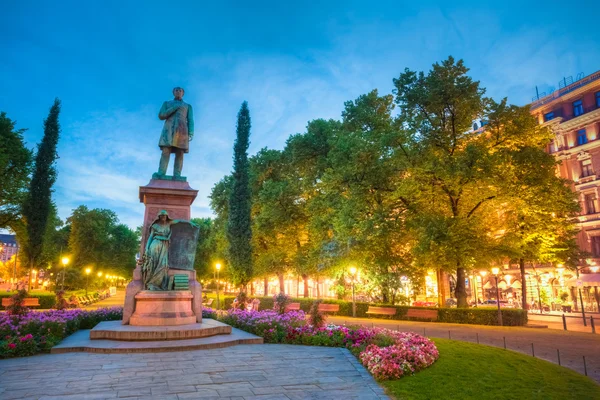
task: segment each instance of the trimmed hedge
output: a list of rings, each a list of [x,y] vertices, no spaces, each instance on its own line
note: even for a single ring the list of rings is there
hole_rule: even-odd
[[[29,292],[26,297],[29,298],[38,298],[39,300],[40,306],[31,309],[50,309],[54,307],[56,303],[56,297],[55,293],[47,292]],[[0,299],[5,298],[9,298],[15,295],[17,293],[14,291],[10,292],[0,292]],[[0,310],[5,308],[0,305]]]
[[[359,318],[369,318],[399,320],[430,321],[417,318],[410,318],[406,316],[409,309],[425,309],[438,311],[438,322],[466,324],[493,325],[498,325],[496,308],[470,308],[466,309],[400,306],[394,305],[356,302],[356,316]],[[522,326],[527,324],[527,315],[526,311],[519,309],[502,309],[503,323],[504,326]],[[328,299],[321,299],[324,304],[338,304],[340,308],[339,312],[331,314],[338,316],[352,316],[352,302],[342,300]],[[392,316],[366,314],[370,306],[397,308],[396,314]],[[296,303],[300,303],[300,309],[307,313],[310,311],[311,306],[316,299],[308,298],[292,298],[292,302]],[[260,310],[273,309],[273,297],[257,297],[260,301]],[[222,302],[225,309],[230,309],[235,297],[226,296]]]

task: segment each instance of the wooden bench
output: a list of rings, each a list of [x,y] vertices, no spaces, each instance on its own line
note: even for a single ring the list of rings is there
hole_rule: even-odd
[[[205,303],[203,303],[203,306],[208,307],[210,307],[212,304],[214,300],[215,299],[211,298]]]
[[[381,307],[369,306],[368,311],[365,313],[368,314],[387,315],[392,316],[396,314],[397,310],[396,308],[388,307]]]
[[[330,304],[322,303],[318,305],[318,311],[321,312],[339,312],[339,304]]]
[[[285,311],[296,311],[300,310],[300,303],[290,303],[290,304],[286,306]]]
[[[406,316],[410,318],[426,319],[431,320],[437,320],[438,318],[438,310],[418,309],[410,308],[407,312]]]
[[[40,306],[38,298],[25,298],[23,302],[23,306],[28,307],[38,307]],[[12,305],[13,303],[13,299],[11,298],[3,298],[2,301],[2,306],[7,307]]]

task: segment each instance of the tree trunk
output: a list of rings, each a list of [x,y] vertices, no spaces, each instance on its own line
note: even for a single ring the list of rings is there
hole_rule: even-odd
[[[304,274],[305,275],[302,275],[304,286],[304,292],[303,296],[304,298],[308,298],[309,296],[309,288],[308,279],[308,275]]]
[[[284,277],[282,273],[280,273],[276,276],[278,276],[280,291],[280,293],[285,293],[284,281]]]
[[[316,292],[317,299],[320,299],[320,289],[319,282],[319,278],[317,275],[316,282],[316,288],[317,294]]]
[[[519,261],[520,271],[521,275],[522,295],[522,307],[525,311],[526,310],[530,307],[528,307],[527,298],[527,291],[525,275],[525,262],[524,258],[520,258]]]
[[[468,308],[467,296],[465,283],[466,273],[465,269],[461,267],[457,267],[457,275],[456,290],[455,290],[457,301],[457,308]]]
[[[250,295],[253,296],[254,296],[254,284],[253,282],[254,281],[250,282]]]
[[[269,281],[267,277],[265,277],[263,283],[264,281],[264,296],[268,296],[269,295],[268,291]]]

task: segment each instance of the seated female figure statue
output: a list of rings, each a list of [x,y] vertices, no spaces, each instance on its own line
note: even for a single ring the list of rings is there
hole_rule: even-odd
[[[168,290],[169,247],[171,236],[171,225],[180,221],[170,219],[166,210],[161,210],[158,214],[156,220],[152,223],[145,250],[142,270],[144,285],[146,289],[155,291]]]

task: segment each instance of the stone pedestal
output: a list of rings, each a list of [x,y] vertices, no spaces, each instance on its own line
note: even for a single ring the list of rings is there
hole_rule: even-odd
[[[192,309],[192,302],[193,296],[191,291],[167,291],[163,292],[147,291],[142,291],[135,296],[135,310],[129,321],[130,325],[137,326],[171,326],[192,324],[196,323],[196,317]]]
[[[154,221],[159,211],[166,210],[172,219],[190,220],[191,216],[190,207],[199,192],[191,188],[186,181],[152,179],[148,185],[139,187],[139,199],[145,206],[144,221],[139,255],[143,255],[150,226]],[[137,311],[137,296],[144,290],[141,271],[139,264],[133,272],[133,279],[127,286],[122,325],[133,324],[130,320]],[[202,323],[202,297],[201,286],[196,279],[196,274],[194,270],[177,270],[169,269],[169,276],[176,274],[187,274],[189,278],[189,286],[192,297],[190,301],[190,308],[195,318],[194,322]],[[169,292],[156,292],[160,293],[171,293]]]

